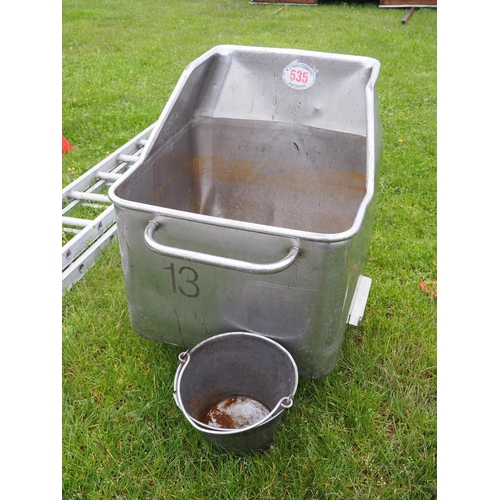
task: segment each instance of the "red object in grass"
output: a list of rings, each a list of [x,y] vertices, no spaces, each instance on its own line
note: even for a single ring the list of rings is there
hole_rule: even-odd
[[[430,295],[437,298],[437,280],[434,280],[430,281],[425,281],[421,282],[419,286],[420,290],[424,292],[426,295]]]
[[[72,150],[73,148],[72,146],[63,135],[62,138],[62,155],[63,155],[67,152]]]

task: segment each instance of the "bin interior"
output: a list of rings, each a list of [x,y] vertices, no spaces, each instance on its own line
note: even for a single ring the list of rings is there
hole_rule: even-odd
[[[291,58],[282,54],[266,60],[267,55],[256,56],[243,51],[226,55],[215,54],[194,69],[163,122],[155,143],[151,146],[141,166],[117,187],[116,194],[123,199],[154,206],[248,222],[319,233],[336,233],[350,229],[366,191],[366,145],[365,88],[372,69],[357,62],[318,60],[306,60],[318,70],[315,86],[303,91],[291,89],[282,80],[280,73]]]

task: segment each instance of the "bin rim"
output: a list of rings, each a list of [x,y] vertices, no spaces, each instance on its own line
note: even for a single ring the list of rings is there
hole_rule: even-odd
[[[333,243],[348,240],[355,236],[359,231],[363,222],[368,207],[375,195],[375,106],[376,85],[381,65],[377,59],[367,56],[340,54],[302,49],[259,47],[240,45],[224,45],[215,46],[187,65],[182,73],[159,118],[155,124],[146,144],[141,152],[140,159],[109,188],[108,197],[113,204],[118,207],[163,217],[179,219],[215,226],[229,228],[275,236],[327,243]],[[372,71],[365,88],[367,126],[366,137],[367,141],[366,160],[366,193],[359,205],[355,218],[350,228],[344,231],[336,233],[319,233],[260,224],[178,210],[127,200],[119,197],[115,192],[143,163],[145,158],[159,134],[166,119],[170,113],[187,80],[195,68],[215,54],[227,55],[236,50],[269,53],[287,54],[293,57],[304,56],[350,61],[354,60],[372,67]]]

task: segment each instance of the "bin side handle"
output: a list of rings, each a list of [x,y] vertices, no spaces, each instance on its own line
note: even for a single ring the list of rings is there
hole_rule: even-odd
[[[164,256],[178,258],[192,262],[210,265],[226,269],[245,272],[253,274],[274,274],[283,271],[292,265],[299,254],[298,240],[295,240],[296,243],[290,249],[287,255],[281,260],[272,263],[262,264],[232,259],[224,257],[216,256],[188,250],[162,245],[154,240],[154,233],[159,227],[159,223],[151,219],[144,232],[144,237],[146,245],[152,250],[157,253]]]

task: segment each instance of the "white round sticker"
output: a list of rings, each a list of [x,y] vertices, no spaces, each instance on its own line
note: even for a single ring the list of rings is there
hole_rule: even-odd
[[[302,90],[309,88],[314,84],[316,75],[314,70],[306,64],[295,61],[284,68],[283,73],[283,79],[288,86],[295,89]]]

